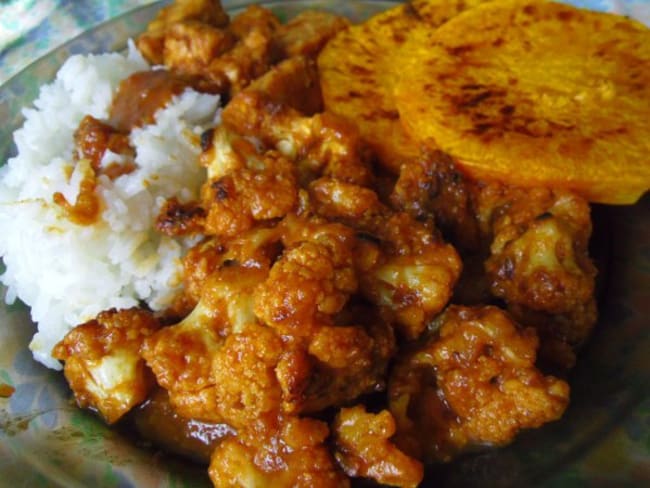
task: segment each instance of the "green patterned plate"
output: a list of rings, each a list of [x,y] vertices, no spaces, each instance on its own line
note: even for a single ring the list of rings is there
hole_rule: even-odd
[[[490,486],[650,486],[650,225],[650,198],[646,197],[634,207],[596,208],[597,242],[606,259],[602,274],[601,319],[590,342],[586,346],[571,379],[573,402],[562,420],[523,435],[510,447],[464,458],[430,474],[438,487]],[[26,347],[34,331],[27,308],[19,304],[0,307],[0,383],[16,388],[11,398],[0,398],[0,485],[35,487],[193,487],[210,486],[204,468],[188,465],[140,445],[123,434],[107,428],[91,414],[78,410],[70,399],[70,393],[61,374],[35,363]],[[128,38],[137,34],[161,5],[157,4],[126,14],[85,33],[29,66],[0,88],[0,161],[5,161],[14,151],[11,134],[22,122],[20,109],[36,97],[39,85],[49,81],[67,56],[76,53],[123,49]],[[267,2],[284,19],[307,7],[334,9],[358,21],[395,3],[386,1],[296,1]],[[620,11],[643,17],[650,13],[648,1],[574,0],[577,5],[600,9],[615,7]],[[224,1],[234,13],[249,2]]]

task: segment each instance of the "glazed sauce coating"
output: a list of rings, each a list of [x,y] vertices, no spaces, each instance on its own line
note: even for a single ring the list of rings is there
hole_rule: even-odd
[[[111,126],[121,132],[130,132],[133,128],[154,122],[154,113],[160,108],[166,105],[173,97],[182,93],[189,83],[165,70],[156,70],[154,71],[137,72],[121,82],[111,107],[109,122]]]
[[[131,412],[129,419],[131,424],[142,437],[153,442],[167,451],[184,456],[197,462],[207,464],[217,444],[225,437],[235,434],[235,430],[223,423],[208,423],[182,417],[176,413],[170,404],[167,392],[159,388],[154,391],[146,402]]]
[[[52,197],[54,203],[62,209],[66,218],[78,225],[92,225],[97,219],[100,213],[101,207],[101,203],[95,191],[97,182],[95,173],[90,165],[86,165],[81,169],[84,173],[79,188],[79,192],[74,203],[69,202],[61,192],[55,192]]]

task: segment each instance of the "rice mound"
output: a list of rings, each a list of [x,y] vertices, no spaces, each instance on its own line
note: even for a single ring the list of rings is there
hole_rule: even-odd
[[[88,114],[101,120],[107,120],[111,101],[120,81],[135,72],[150,68],[131,43],[127,54],[77,55],[66,60],[51,84],[43,86],[33,108],[24,109],[25,124],[13,134],[18,153],[0,169],[0,250],[6,269],[0,280],[7,286],[6,301],[11,304],[17,297],[31,308],[31,316],[39,328],[30,345],[35,358],[48,367],[60,369],[60,364],[50,356],[52,348],[73,327],[95,317],[103,309],[133,307],[143,302],[156,311],[171,304],[181,284],[181,258],[193,242],[162,236],[154,230],[153,222],[164,201],[173,195],[182,201],[197,199],[206,171],[196,162],[200,151],[200,133],[218,122],[220,98],[188,89],[155,114],[155,123],[132,131],[129,142],[136,150],[136,171],[111,180],[104,175],[99,176],[97,189],[102,205],[101,217],[93,225],[83,226],[72,223],[53,202],[52,195],[60,191],[68,201],[75,201],[83,171],[73,160],[73,135],[81,119]],[[120,156],[106,152],[102,165],[120,160]]]

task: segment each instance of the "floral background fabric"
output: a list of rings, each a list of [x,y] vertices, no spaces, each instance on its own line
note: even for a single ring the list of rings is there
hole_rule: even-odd
[[[648,278],[650,271],[650,199],[630,209],[614,208],[608,219],[617,238],[611,260],[613,286],[608,291],[607,306],[601,311],[604,325],[598,341],[577,368],[574,384],[574,405],[563,420],[541,432],[531,432],[509,448],[469,460],[448,474],[448,485],[463,486],[527,486],[532,473],[541,479],[539,486],[559,487],[650,486],[650,398],[648,394],[650,330],[647,326]],[[26,347],[31,334],[27,309],[19,304],[6,307],[0,297],[0,383],[16,389],[11,398],[0,398],[0,485],[39,487],[66,486],[127,487],[146,486],[207,488],[209,481],[200,473],[139,448],[99,422],[92,414],[73,408],[62,376],[35,363]],[[32,100],[40,83],[62,62],[61,55],[96,49],[108,49],[116,39],[123,41],[145,23],[137,16],[122,19],[81,38],[12,79],[27,66],[69,40],[108,19],[154,2],[150,0],[0,0],[0,86],[0,165],[9,151],[10,135],[19,122],[20,107]],[[624,13],[650,24],[650,0],[566,0],[578,6]],[[241,5],[243,0],[223,0],[224,4]],[[599,377],[598,385],[578,380]]]
[[[92,27],[102,22],[143,5],[153,3],[155,0],[0,0],[0,84],[22,69],[54,48]]]

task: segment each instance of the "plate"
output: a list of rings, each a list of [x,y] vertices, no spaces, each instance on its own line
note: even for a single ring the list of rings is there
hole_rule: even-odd
[[[648,195],[636,205],[625,207],[594,206],[597,251],[602,257],[600,319],[571,376],[572,402],[563,419],[537,430],[526,432],[507,448],[466,457],[433,473],[438,487],[547,485],[552,486],[641,486],[650,483],[650,328],[648,324],[650,301],[650,199]],[[211,486],[204,469],[177,460],[136,442],[125,433],[111,430],[90,413],[76,409],[63,376],[34,362],[26,346],[35,330],[26,307],[18,303],[10,306],[0,305],[0,382],[16,388],[9,399],[0,398],[0,477],[2,486],[61,487],[194,487]],[[100,52],[125,48],[126,40],[141,31],[160,6],[160,2],[121,16],[85,33],[45,56],[7,82],[0,90],[0,161],[4,161],[13,154],[12,132],[23,122],[19,111],[36,97],[39,85],[48,82],[65,59],[73,53]],[[335,10],[359,21],[396,3],[385,1],[337,1],[285,1],[264,3],[285,20],[306,7]],[[648,2],[615,2],[616,7],[637,16],[648,14]],[[612,2],[576,0],[577,5],[600,9],[609,8]],[[225,2],[233,14],[249,2]]]

